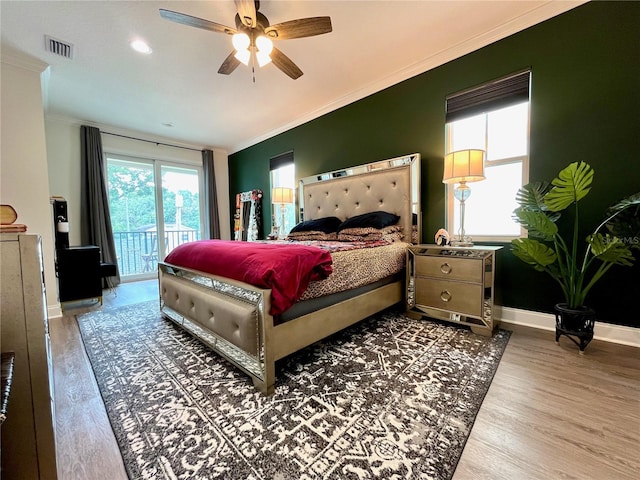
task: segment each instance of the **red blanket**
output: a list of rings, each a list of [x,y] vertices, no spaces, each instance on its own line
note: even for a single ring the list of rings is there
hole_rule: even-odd
[[[317,247],[288,244],[273,244],[237,241],[211,240],[200,240],[179,245],[165,258],[165,262],[176,266],[180,266],[229,278],[272,290],[271,307],[270,315],[279,315],[292,306],[301,296],[307,288],[310,281],[321,280],[329,276],[332,271],[332,259],[330,253]]]

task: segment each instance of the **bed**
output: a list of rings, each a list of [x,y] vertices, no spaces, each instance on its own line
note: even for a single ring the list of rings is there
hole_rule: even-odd
[[[272,313],[272,290],[226,276],[208,273],[189,266],[172,264],[166,260],[158,264],[160,307],[163,316],[185,329],[251,377],[256,388],[266,395],[274,393],[276,373],[274,362],[401,301],[404,294],[404,276],[402,272],[353,289],[308,299],[304,296],[284,312]],[[312,220],[334,216],[344,220],[369,212],[382,211],[389,212],[400,217],[397,224],[404,238],[402,245],[406,246],[420,241],[419,153],[404,156],[300,179],[299,207],[301,219]],[[308,290],[313,291],[318,285],[311,280]]]

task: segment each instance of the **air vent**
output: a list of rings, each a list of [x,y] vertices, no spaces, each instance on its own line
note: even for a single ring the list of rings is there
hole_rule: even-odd
[[[73,50],[74,48],[72,44],[54,38],[47,35],[45,35],[45,45],[46,51],[71,59],[73,58]]]

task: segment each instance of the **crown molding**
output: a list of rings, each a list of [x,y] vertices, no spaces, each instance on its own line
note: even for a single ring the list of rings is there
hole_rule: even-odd
[[[217,147],[205,146],[187,143],[177,139],[145,133],[105,124],[89,121],[80,120],[76,118],[58,114],[46,114],[44,119],[79,128],[83,125],[92,126],[98,128],[102,131],[151,142],[155,142],[163,144],[170,144],[180,147],[189,148],[197,150],[210,149],[215,153],[222,155],[228,155],[227,150]]]
[[[44,72],[49,66],[49,64],[7,45],[3,45],[0,53],[1,63],[10,65],[27,70],[40,74]]]
[[[247,141],[230,147],[230,154],[234,153],[308,122],[312,120],[392,86],[477,50],[525,29],[554,17],[588,2],[588,0],[571,0],[569,1],[550,1],[500,25],[489,31],[457,44],[390,74],[379,80],[368,84],[318,109],[311,111],[292,122]]]

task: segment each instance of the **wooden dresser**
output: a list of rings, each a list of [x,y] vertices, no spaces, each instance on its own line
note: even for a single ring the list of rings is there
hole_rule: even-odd
[[[8,479],[56,479],[55,420],[54,410],[53,379],[48,323],[43,276],[43,265],[40,235],[0,233],[0,313],[1,331],[0,342],[2,352],[15,352],[13,379],[5,419],[1,427],[1,443],[2,477]]]
[[[408,314],[415,318],[425,316],[469,326],[474,333],[490,336],[497,324],[493,317],[494,299],[495,252],[502,247],[488,246],[458,247],[443,247],[432,245],[414,245],[407,250],[407,280],[406,305]]]

